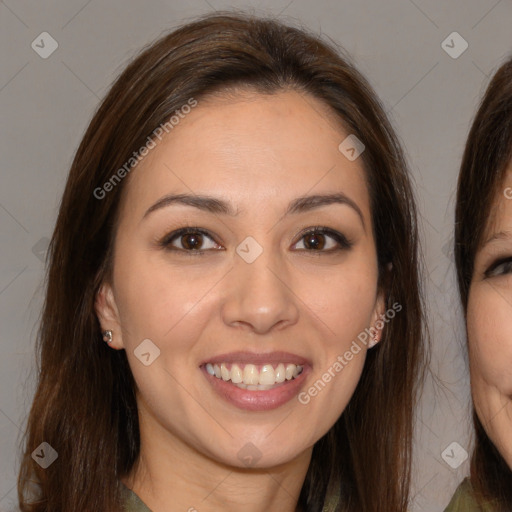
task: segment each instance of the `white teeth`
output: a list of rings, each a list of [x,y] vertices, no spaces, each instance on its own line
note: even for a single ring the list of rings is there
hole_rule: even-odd
[[[263,366],[259,374],[259,384],[264,385],[273,385],[275,382],[275,373],[273,368],[272,365],[268,364]]]
[[[278,383],[284,382],[285,378],[285,367],[283,363],[280,363],[277,367],[275,371],[275,381]]]
[[[257,366],[252,364],[245,364],[242,369],[239,364],[232,364],[229,370],[226,363],[216,364],[206,363],[206,370],[209,374],[225,381],[230,381],[234,384],[243,389],[254,390],[265,390],[270,389],[276,384],[291,380],[297,377],[303,371],[303,367],[299,365],[279,363],[275,369],[272,364],[264,364],[259,371]]]
[[[226,381],[230,379],[230,373],[228,369],[226,367],[224,363],[222,363],[220,368],[221,372],[221,376],[224,381]]]
[[[233,364],[231,368],[231,379],[232,383],[242,383],[243,381],[243,376],[242,372],[240,368],[237,364]]]
[[[291,364],[288,364],[286,367],[285,374],[286,380],[290,380],[292,379],[294,375],[295,365]]]
[[[268,385],[263,385],[259,384],[261,385],[248,385],[243,388],[243,389],[252,390],[250,391],[261,390],[268,390],[272,388],[272,386]]]
[[[246,364],[243,371],[243,382],[248,385],[257,385],[259,382],[259,373],[255,365],[251,364]]]

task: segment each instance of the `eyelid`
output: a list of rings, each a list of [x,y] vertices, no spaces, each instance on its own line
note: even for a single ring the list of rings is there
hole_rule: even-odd
[[[331,238],[338,244],[338,247],[325,250],[317,250],[299,249],[300,251],[310,253],[321,255],[323,253],[332,253],[350,249],[353,245],[352,241],[348,239],[345,235],[331,228],[324,226],[310,226],[300,231],[295,237],[300,237],[293,245],[295,245],[303,239],[306,235],[313,234],[321,234]],[[184,235],[192,233],[198,233],[211,239],[215,244],[220,245],[216,242],[215,237],[210,234],[208,230],[194,226],[184,226],[174,230],[158,240],[158,245],[166,249],[191,255],[200,255],[212,250],[217,251],[221,249],[191,250],[186,250],[170,246],[172,240],[177,239]]]
[[[497,275],[503,275],[498,273],[498,274],[494,273],[497,268],[504,264],[511,263],[512,263],[512,256],[508,256],[506,257],[497,259],[485,270],[484,275],[486,278],[489,277],[493,277]]]
[[[186,250],[174,247],[171,248],[171,241],[187,234],[200,234],[212,240],[215,244],[219,245],[211,234],[206,230],[202,228],[194,226],[187,226],[189,225],[173,230],[158,241],[158,245],[159,245],[169,250],[185,253],[197,255],[202,254],[213,249],[201,250]]]
[[[300,241],[305,236],[309,234],[315,234],[319,233],[331,237],[338,243],[339,247],[334,249],[330,249],[325,251],[316,251],[312,250],[306,251],[312,253],[316,252],[321,253],[328,253],[333,252],[337,250],[349,249],[353,246],[353,242],[350,240],[343,234],[334,229],[323,226],[314,226],[303,229],[297,235],[299,239],[294,245]]]

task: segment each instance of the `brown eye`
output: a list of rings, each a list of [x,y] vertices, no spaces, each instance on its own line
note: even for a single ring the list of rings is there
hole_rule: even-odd
[[[353,244],[347,240],[347,238],[342,234],[336,231],[327,228],[319,227],[315,227],[302,234],[301,241],[303,240],[304,247],[299,249],[309,252],[332,252],[345,249],[349,249]]]
[[[197,249],[201,246],[203,241],[202,239],[203,235],[201,234],[185,234],[181,236],[181,240],[182,246],[186,249]]]
[[[325,235],[320,233],[312,233],[304,236],[304,244],[306,248],[311,249],[323,249],[326,244]]]
[[[161,242],[162,246],[169,250],[176,251],[180,251],[190,253],[202,254],[205,250],[218,249],[219,247],[207,232],[199,228],[189,228],[180,229],[169,234]],[[211,241],[209,246],[205,247],[207,240]]]

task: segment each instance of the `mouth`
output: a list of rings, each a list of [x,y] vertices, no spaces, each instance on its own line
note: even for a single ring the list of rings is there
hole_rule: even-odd
[[[211,375],[226,382],[230,382],[241,389],[246,389],[250,391],[265,390],[273,389],[277,385],[297,378],[303,371],[303,366],[290,363],[280,363],[273,365],[269,363],[261,365],[238,363],[224,363],[216,364],[207,363],[205,367],[206,371]]]
[[[244,352],[236,352],[215,357],[201,363],[200,368],[215,392],[223,399],[241,409],[256,411],[274,409],[284,404],[296,396],[303,384],[307,375],[311,370],[311,365],[309,361],[296,355],[282,352],[275,352],[264,354],[259,354]]]

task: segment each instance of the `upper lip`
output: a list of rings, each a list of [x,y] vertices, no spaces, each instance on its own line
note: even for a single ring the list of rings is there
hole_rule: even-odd
[[[200,365],[201,366],[209,363],[213,364],[230,363],[236,363],[262,365],[267,363],[271,364],[290,363],[297,365],[302,365],[311,364],[307,358],[287,352],[281,351],[277,351],[264,353],[258,352],[258,353],[246,351],[237,351],[216,355],[204,360]]]

